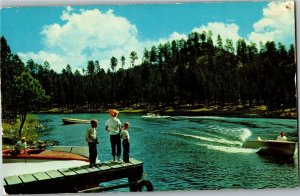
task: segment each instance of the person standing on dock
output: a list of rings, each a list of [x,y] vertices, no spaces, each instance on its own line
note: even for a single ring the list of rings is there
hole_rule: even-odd
[[[120,160],[121,150],[121,141],[120,137],[121,123],[119,119],[117,117],[119,112],[117,110],[113,109],[109,111],[109,113],[111,118],[106,122],[106,126],[105,130],[109,132],[110,136],[111,147],[112,151],[112,156],[113,160],[111,161],[116,161],[115,159],[115,155],[117,155],[117,160],[118,162],[122,160]],[[117,150],[116,148],[117,146]]]
[[[91,127],[87,129],[86,138],[87,144],[88,142],[89,150],[89,156],[90,166],[91,168],[95,167],[96,163],[97,153],[97,147],[98,141],[97,136],[97,132],[96,127],[97,129],[98,121],[96,120],[91,120]]]
[[[129,159],[130,147],[130,142],[129,138],[130,138],[128,130],[130,126],[130,123],[129,122],[125,122],[124,124],[124,128],[121,132],[122,143],[123,149],[123,160],[125,163],[129,163]]]

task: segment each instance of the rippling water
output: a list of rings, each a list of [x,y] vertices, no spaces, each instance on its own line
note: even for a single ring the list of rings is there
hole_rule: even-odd
[[[293,159],[289,160],[258,155],[255,150],[240,148],[243,142],[250,139],[254,141],[258,135],[263,139],[275,139],[280,131],[285,131],[289,140],[298,141],[297,120],[283,119],[243,118],[209,117],[197,117],[177,116],[159,119],[151,119],[141,118],[142,114],[132,114],[120,113],[119,117],[122,122],[127,121],[131,123],[130,133],[131,141],[131,156],[144,162],[145,177],[152,182],[156,191],[187,190],[241,189],[284,188],[291,188],[298,187],[298,149]],[[98,147],[99,158],[103,161],[111,160],[109,136],[104,129],[108,114],[84,114],[52,115],[38,115],[41,121],[47,125],[46,129],[41,131],[42,139],[59,141],[59,145],[86,145],[85,134],[89,124],[67,125],[62,125],[61,118],[65,117],[87,119],[95,118],[99,120],[98,132],[100,143]],[[128,191],[127,187],[116,191]]]

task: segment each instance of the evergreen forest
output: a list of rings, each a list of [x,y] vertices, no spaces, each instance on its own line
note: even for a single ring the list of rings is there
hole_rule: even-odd
[[[70,65],[60,65],[65,68],[59,73],[55,72],[46,60],[42,65],[30,60],[24,63],[17,55],[12,53],[5,38],[1,36],[1,79],[2,111],[4,117],[15,118],[22,108],[27,112],[34,112],[40,109],[68,107],[75,108],[84,106],[90,108],[127,107],[138,105],[142,107],[161,107],[185,105],[200,105],[207,106],[216,105],[223,106],[227,104],[248,106],[259,105],[265,105],[269,110],[273,110],[296,107],[296,92],[295,81],[296,71],[295,48],[293,44],[287,47],[282,43],[277,43],[270,41],[257,45],[241,39],[234,43],[231,39],[222,40],[222,36],[218,35],[216,43],[212,42],[212,31],[200,33],[194,32],[188,35],[188,39],[175,40],[144,49],[143,56],[137,56],[136,51],[132,51],[129,57],[120,56],[111,56],[109,70],[104,70],[98,61],[94,59],[87,62],[83,70],[72,70]],[[131,63],[129,69],[124,69],[125,62]],[[137,59],[141,60],[140,64],[135,63]],[[29,81],[27,87],[24,81]]]

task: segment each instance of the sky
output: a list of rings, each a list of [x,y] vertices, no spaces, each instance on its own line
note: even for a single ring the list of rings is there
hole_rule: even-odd
[[[129,67],[130,53],[135,50],[139,56],[136,64],[140,63],[145,48],[150,50],[152,46],[178,39],[186,39],[189,33],[212,30],[214,43],[219,33],[224,43],[228,39],[232,39],[234,44],[240,37],[248,42],[257,43],[271,41],[285,43],[287,50],[291,44],[295,44],[295,14],[293,1],[258,1],[250,1],[248,2],[214,2],[150,4],[140,4],[85,6],[45,6],[4,8],[0,9],[1,17],[1,35],[5,37],[13,53],[18,55],[25,62],[31,59],[40,64],[46,61],[50,62],[50,68],[59,73],[69,64],[73,71],[85,68],[89,60],[99,60],[101,68],[107,70],[110,66],[110,57],[115,56],[119,62],[122,55],[126,58],[125,68]]]

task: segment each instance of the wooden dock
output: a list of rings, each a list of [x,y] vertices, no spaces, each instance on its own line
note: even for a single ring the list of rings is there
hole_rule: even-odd
[[[97,164],[95,168],[91,168],[87,165],[79,167],[68,168],[28,174],[4,177],[3,181],[3,185],[7,194],[31,194],[54,193],[66,193],[89,192],[99,192],[128,186],[130,191],[142,191],[145,186],[147,191],[153,191],[153,187],[150,181],[143,179],[143,162],[130,158],[130,163],[121,163],[105,162]],[[104,187],[98,186],[102,183],[123,178],[128,178],[128,183],[109,187]]]

